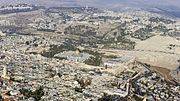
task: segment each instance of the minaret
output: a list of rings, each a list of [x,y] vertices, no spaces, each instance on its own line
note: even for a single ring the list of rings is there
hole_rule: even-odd
[[[179,74],[180,68],[180,59],[178,60],[177,60],[179,64],[178,68],[177,69],[177,74]]]
[[[2,77],[6,77],[7,75],[7,69],[5,65],[3,69],[3,73]]]
[[[4,66],[3,71],[2,78],[6,79],[10,79],[9,75],[8,77],[7,74],[7,70],[6,66]]]
[[[86,5],[85,8],[87,11],[89,9],[88,5]]]

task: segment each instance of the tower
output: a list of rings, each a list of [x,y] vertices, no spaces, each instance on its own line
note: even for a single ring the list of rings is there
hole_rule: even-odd
[[[89,9],[88,5],[86,5],[85,8],[87,11]]]
[[[7,69],[6,66],[4,66],[3,71],[2,77],[6,77],[7,73]]]
[[[180,59],[178,60],[177,60],[179,64],[178,68],[177,69],[177,74],[179,74],[180,68]]]
[[[11,78],[7,76],[7,70],[6,66],[4,66],[2,76],[2,78],[6,79],[10,79]]]

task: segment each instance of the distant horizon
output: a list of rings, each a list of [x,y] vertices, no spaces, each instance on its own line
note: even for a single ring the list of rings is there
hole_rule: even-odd
[[[0,2],[0,6],[5,5],[14,4],[25,3],[36,4],[38,5],[50,7],[55,6],[63,6],[61,5],[68,6],[84,6],[86,5],[95,7],[112,8],[131,7],[147,8],[150,7],[167,7],[171,9],[176,9],[180,10],[179,4],[180,6],[180,0],[150,0],[152,1],[146,0],[110,0],[112,1],[106,0],[1,0]]]

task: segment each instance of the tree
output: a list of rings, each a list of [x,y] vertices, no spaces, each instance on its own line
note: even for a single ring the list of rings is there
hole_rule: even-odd
[[[97,52],[94,58],[93,56],[83,62],[86,64],[96,66],[100,66],[100,65],[102,62],[102,56],[99,54]]]
[[[41,86],[33,92],[31,90],[25,89],[23,88],[19,90],[21,93],[22,94],[26,97],[28,98],[33,97],[36,101],[40,101],[42,96],[44,95],[43,87]]]

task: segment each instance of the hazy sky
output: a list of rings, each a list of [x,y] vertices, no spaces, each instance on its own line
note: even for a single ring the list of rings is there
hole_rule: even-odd
[[[49,6],[60,6],[64,4],[65,5],[85,5],[101,7],[107,7],[111,8],[116,7],[131,6],[140,7],[146,7],[161,6],[178,7],[180,8],[180,0],[0,0],[0,5],[5,5],[17,3],[31,3],[40,5]]]

